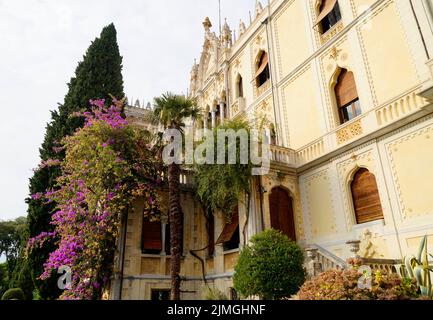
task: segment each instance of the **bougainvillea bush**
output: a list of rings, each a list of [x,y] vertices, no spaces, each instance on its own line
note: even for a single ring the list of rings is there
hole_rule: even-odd
[[[397,274],[389,274],[385,271],[373,271],[373,275],[369,276],[360,271],[358,262],[354,260],[350,260],[351,267],[343,270],[329,270],[306,282],[301,288],[298,294],[299,300],[406,300],[418,298],[418,288],[414,280],[400,278]],[[368,280],[371,286],[366,286]]]
[[[44,232],[29,241],[28,250],[40,245],[45,241],[56,241],[57,249],[48,256],[41,279],[48,278],[63,265],[71,268],[72,283],[62,294],[61,299],[98,299],[112,274],[115,243],[121,218],[136,197],[146,197],[145,215],[158,215],[158,200],[155,190],[159,182],[157,175],[158,166],[151,148],[151,136],[147,131],[128,122],[122,115],[123,102],[114,100],[112,107],[105,107],[105,100],[90,101],[93,106],[92,112],[86,112],[82,115],[85,119],[85,125],[74,134],[64,139],[63,146],[66,156],[62,163],[45,161],[42,165],[60,165],[62,174],[58,179],[56,188],[45,193],[32,195],[33,199],[41,199],[47,203],[56,202],[56,209],[52,215],[51,223],[56,227],[54,232]]]

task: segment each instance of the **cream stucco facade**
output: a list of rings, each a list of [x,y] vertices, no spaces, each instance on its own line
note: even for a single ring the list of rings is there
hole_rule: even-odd
[[[433,0],[339,0],[341,19],[324,34],[315,24],[321,5],[321,0],[273,0],[267,6],[257,3],[254,19],[248,27],[241,22],[236,34],[225,24],[220,36],[213,32],[210,21],[204,21],[205,39],[200,60],[192,67],[190,93],[196,99],[205,116],[204,127],[214,126],[227,119],[242,117],[253,122],[265,117],[275,130],[276,140],[272,150],[271,174],[260,178],[259,185],[254,184],[250,206],[240,203],[239,210],[240,246],[244,245],[250,237],[271,225],[269,197],[275,187],[283,187],[293,200],[293,210],[296,239],[303,247],[317,245],[341,259],[347,259],[351,254],[346,241],[361,240],[360,254],[368,258],[399,259],[415,250],[421,237],[427,235],[433,240],[433,73]],[[207,246],[206,222],[201,208],[186,187],[181,202],[185,216],[182,297],[186,299],[204,299],[204,281],[230,295],[231,277],[239,250],[224,251],[222,245],[216,245],[214,256],[208,256],[205,251],[196,251],[199,259],[190,252]],[[170,287],[168,256],[164,252],[157,255],[144,255],[140,249],[141,227],[140,202],[134,212],[129,213],[124,254],[123,280],[115,285],[121,286],[121,299],[151,299],[151,289],[166,289]],[[357,224],[350,185],[358,168],[366,168],[375,176],[384,219]],[[341,69],[353,72],[362,114],[341,124],[334,89]],[[256,76],[260,57],[264,52],[268,56],[269,78],[259,87]],[[216,240],[224,227],[222,217],[216,217],[214,231]],[[242,77],[243,93],[239,94],[239,77]]]

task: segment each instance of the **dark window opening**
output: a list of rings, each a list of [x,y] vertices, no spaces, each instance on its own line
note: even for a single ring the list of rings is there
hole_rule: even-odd
[[[240,98],[242,98],[244,96],[243,89],[243,80],[241,76],[239,76],[237,84],[237,94],[238,92],[237,96]]]
[[[256,83],[257,87],[259,87],[266,83],[270,78],[269,61],[268,55],[266,52],[262,52],[259,61],[256,74]]]
[[[224,251],[233,250],[239,248],[240,241],[240,237],[239,220],[238,207],[236,207],[234,211],[230,222],[226,222],[222,232],[219,237],[216,244],[223,244]]]
[[[239,233],[240,231],[239,226],[238,226],[230,239],[230,240],[227,241],[223,243],[223,247],[224,251],[227,251],[237,249],[239,248],[240,238]]]
[[[151,300],[154,301],[166,301],[170,300],[170,295],[171,291],[169,290],[163,289],[152,289],[151,292]]]
[[[334,89],[338,110],[341,124],[349,121],[359,116],[362,112],[360,102],[358,95],[355,81],[354,74],[345,69],[342,69],[338,77],[336,85]]]
[[[212,257],[214,255],[215,247],[215,225],[214,216],[212,212],[211,211],[208,215],[206,223],[207,230],[208,236],[208,256]]]
[[[341,20],[341,12],[339,6],[338,1],[334,0],[323,0],[319,10],[319,14],[317,19],[317,23],[320,24],[322,34],[328,31]]]
[[[161,225],[161,221],[151,221],[146,217],[144,217],[142,227],[142,252],[146,254],[160,254],[162,249],[162,242]]]
[[[362,114],[361,113],[360,102],[358,98],[347,105],[340,108],[340,117],[341,123],[344,123],[349,121],[357,117]]]
[[[208,129],[212,128],[212,112],[209,112],[207,118],[207,127]]]

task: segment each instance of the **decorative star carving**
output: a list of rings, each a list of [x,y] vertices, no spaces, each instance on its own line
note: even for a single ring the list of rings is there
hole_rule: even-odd
[[[263,38],[262,37],[261,35],[258,35],[255,41],[257,43],[255,44],[260,44],[261,43]]]
[[[338,59],[340,54],[342,50],[340,49],[335,48],[337,47],[333,47],[331,50],[330,56],[329,57],[334,60],[337,60]]]

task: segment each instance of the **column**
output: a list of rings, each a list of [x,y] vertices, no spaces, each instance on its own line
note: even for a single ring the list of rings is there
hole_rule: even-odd
[[[215,110],[212,110],[211,115],[212,113],[212,128],[213,130],[216,126],[216,114]]]
[[[225,119],[224,105],[225,105],[223,101],[221,101],[219,105],[221,118],[221,124],[223,124]]]

